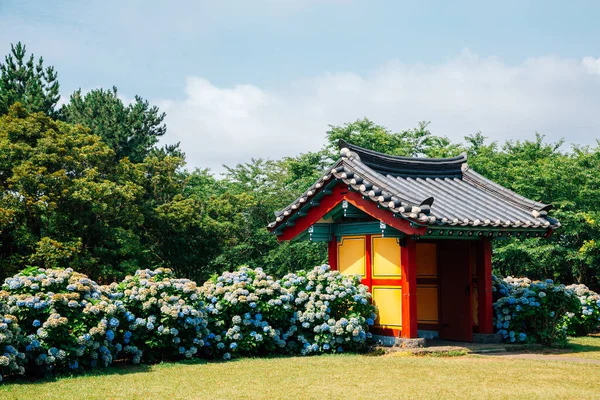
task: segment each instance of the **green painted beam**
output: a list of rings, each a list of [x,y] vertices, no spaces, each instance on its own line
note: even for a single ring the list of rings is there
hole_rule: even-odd
[[[315,242],[327,242],[335,235],[338,241],[344,236],[363,235],[371,234],[376,235],[382,234],[386,237],[404,238],[405,234],[392,227],[385,225],[383,231],[379,221],[373,222],[362,222],[342,223],[338,224],[332,223],[318,223],[313,225],[306,231],[294,239],[294,241],[309,240]]]

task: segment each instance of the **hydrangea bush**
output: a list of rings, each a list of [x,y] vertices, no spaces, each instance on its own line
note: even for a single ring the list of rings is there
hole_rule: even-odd
[[[349,350],[358,350],[364,347],[371,337],[368,327],[374,324],[376,308],[371,304],[371,296],[367,286],[360,284],[360,277],[343,275],[338,271],[333,271],[326,265],[316,267],[310,271],[302,271],[296,274],[287,274],[282,280],[282,286],[289,290],[294,296],[294,303],[295,311],[293,322],[297,325],[296,339],[301,347],[300,353],[304,355],[313,353],[332,352],[341,352]]]
[[[260,268],[254,269],[243,267],[234,272],[227,272],[206,282],[201,290],[207,309],[211,333],[209,341],[213,353],[227,359],[237,355],[288,353],[303,355],[354,350],[364,347],[370,337],[368,326],[374,324],[375,308],[371,305],[369,289],[360,283],[359,277],[345,276],[323,264],[312,270],[289,274],[278,280],[265,274]]]
[[[42,374],[50,371],[66,369],[75,370],[83,366],[109,365],[120,350],[120,345],[114,342],[110,333],[111,323],[119,312],[123,311],[123,303],[110,300],[97,284],[85,276],[70,269],[61,270],[34,268],[29,268],[6,280],[0,292],[0,302],[9,316],[4,316],[3,323],[0,327],[0,339],[8,340],[7,330],[11,332],[13,339],[17,344],[12,351],[4,351],[15,355],[9,366],[14,370],[15,362],[21,366],[17,372],[24,373],[24,368]],[[17,323],[19,330],[14,327]]]
[[[268,275],[260,268],[241,267],[236,272],[226,272],[219,276],[212,277],[201,288],[201,296],[205,303],[211,333],[208,339],[212,353],[227,359],[239,354],[253,355],[282,352],[286,351],[288,342],[295,332],[293,303],[294,297],[290,290],[283,287],[279,281]]]
[[[114,301],[124,306],[119,319],[111,320],[111,337],[117,337],[124,345],[124,352],[135,362],[187,358],[195,357],[205,344],[204,340],[208,335],[207,324],[203,303],[200,299],[199,290],[195,282],[185,279],[176,279],[170,269],[159,268],[155,270],[139,270],[132,276],[127,276],[122,282],[111,284],[106,290]]]
[[[492,275],[492,283],[493,303],[497,302],[500,298],[508,296],[512,290],[512,286],[508,282],[501,278],[495,275]]]
[[[510,276],[502,280],[495,277],[493,287],[494,295],[498,298],[494,304],[495,317],[494,322],[497,332],[501,334],[505,341],[512,343],[540,343],[544,345],[566,344],[567,331],[563,322],[566,314],[579,311],[579,302],[572,292],[563,285],[556,284],[551,280],[533,282],[527,278],[514,278]]]
[[[6,309],[0,300],[0,383],[3,376],[17,374],[24,374],[25,370],[24,366],[25,354],[18,350],[21,346],[23,339],[20,328],[17,323],[17,317],[6,313]]]
[[[582,284],[574,284],[566,287],[569,290],[573,291],[575,295],[578,299],[581,307],[579,311],[567,314],[565,320],[566,329],[568,334],[572,336],[581,336],[586,335],[599,329],[600,327],[600,295],[597,293],[592,291],[586,286]]]
[[[308,354],[357,350],[364,346],[370,337],[368,330],[375,320],[375,309],[371,304],[367,287],[360,284],[359,277],[344,276],[324,265],[310,271],[287,275],[279,280],[267,275],[260,269],[242,268],[211,279],[200,288],[191,280],[175,278],[169,269],[141,270],[117,283],[102,287],[87,277],[70,269],[53,269],[29,268],[6,280],[0,291],[0,376],[29,373],[43,375],[51,372],[108,366],[116,360],[129,360],[135,363],[207,356],[229,358],[239,355]]]

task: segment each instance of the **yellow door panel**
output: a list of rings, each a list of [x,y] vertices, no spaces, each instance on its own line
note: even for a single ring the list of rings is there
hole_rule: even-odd
[[[372,272],[372,277],[400,277],[401,273],[400,260],[400,255],[401,249],[396,238],[373,237],[372,240],[373,255]]]
[[[438,310],[439,303],[438,302],[438,289],[437,285],[417,285],[417,316],[418,322],[429,323],[436,323],[439,321]]]
[[[376,325],[383,327],[401,327],[402,323],[402,292],[400,287],[395,287],[373,286],[372,291],[372,295],[373,303],[378,307],[378,316],[375,322]]]
[[[343,237],[341,241],[338,245],[338,257],[339,269],[342,274],[349,275],[360,275],[365,277],[366,271],[365,237]]]
[[[432,243],[417,243],[416,248],[416,262],[417,276],[437,276],[437,248],[436,244]]]

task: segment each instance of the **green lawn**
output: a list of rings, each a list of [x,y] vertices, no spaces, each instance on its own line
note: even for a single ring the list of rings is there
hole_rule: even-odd
[[[193,363],[172,363],[149,366],[122,366],[82,376],[61,378],[56,380],[31,383],[21,381],[0,386],[0,398],[5,399],[83,399],[164,399],[169,398],[186,399],[191,398],[208,399],[301,398],[305,399],[410,398],[598,398],[600,391],[600,364],[563,361],[525,360],[470,356],[444,358],[438,357],[342,355],[329,356],[262,359],[242,359],[229,362]],[[570,357],[600,358],[600,338],[573,339],[573,345],[578,352],[570,353]]]
[[[600,360],[600,334],[599,336],[591,337],[574,338],[570,340],[570,344],[569,347],[572,352],[564,355],[566,356],[575,356],[585,358]]]

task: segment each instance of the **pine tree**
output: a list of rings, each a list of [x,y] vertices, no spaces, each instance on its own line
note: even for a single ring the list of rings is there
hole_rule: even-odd
[[[32,54],[26,59],[26,46],[19,42],[15,45],[11,45],[11,53],[5,57],[5,64],[0,63],[0,115],[6,114],[10,106],[16,102],[20,102],[28,112],[42,112],[52,117],[57,117],[56,106],[60,98],[57,74],[52,66],[44,68],[42,56],[36,63]]]
[[[80,89],[71,95],[69,103],[62,108],[62,116],[68,123],[81,124],[90,128],[93,134],[100,136],[114,150],[117,160],[127,156],[134,163],[140,162],[153,151],[160,138],[166,131],[166,126],[163,122],[165,115],[155,106],[151,106],[148,101],[138,96],[135,97],[135,101],[126,106],[118,96],[117,88],[113,86],[112,90],[95,89],[83,95]],[[173,149],[165,149],[169,155],[178,151],[176,144]]]

